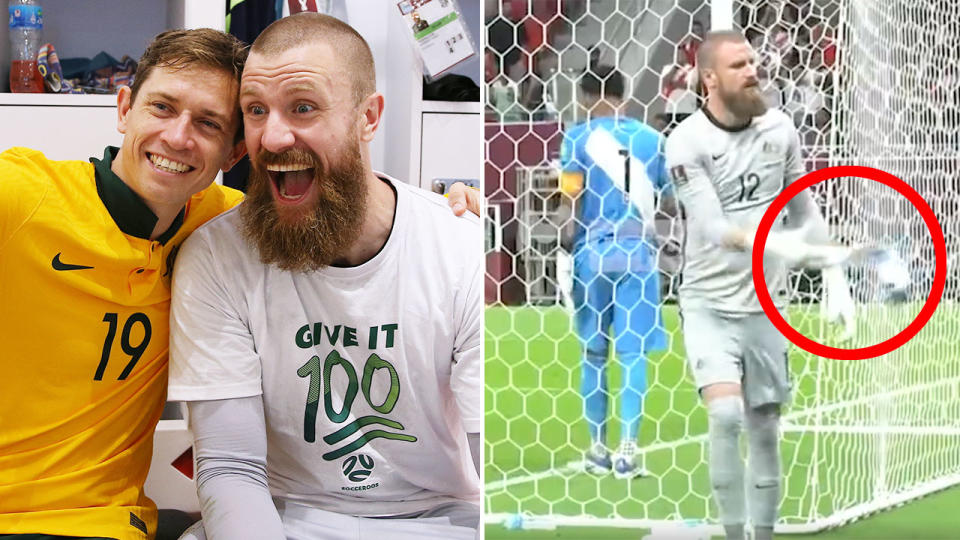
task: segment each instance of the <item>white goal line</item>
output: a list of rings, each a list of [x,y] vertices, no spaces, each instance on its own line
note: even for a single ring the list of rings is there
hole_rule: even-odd
[[[882,498],[838,511],[828,516],[815,517],[813,521],[806,523],[778,523],[774,529],[777,534],[814,533],[851,523],[880,511],[906,503],[914,499],[960,484],[960,474],[952,474],[897,493],[889,494]],[[685,520],[679,516],[674,520],[663,520],[620,518],[602,518],[586,514],[576,515],[551,514],[553,515],[531,515],[525,517],[536,518],[548,521],[554,526],[637,528],[653,529],[660,527],[668,527],[674,529],[680,538],[686,538],[694,532],[708,533],[713,536],[722,535],[724,531],[720,525],[700,520]],[[484,523],[500,523],[512,516],[508,513],[497,513],[485,512]]]
[[[879,435],[883,434],[898,435],[924,435],[947,436],[955,437],[960,436],[960,426],[903,426],[895,425],[873,426],[829,425],[785,424],[781,427],[783,432],[809,432],[837,434]]]
[[[907,394],[924,391],[943,386],[960,384],[960,376],[931,383],[903,388],[852,400],[791,412],[782,418],[784,431],[797,432],[806,431],[811,432],[818,431],[824,433],[879,433],[885,430],[897,433],[924,435],[943,435],[960,434],[960,427],[954,426],[844,426],[795,424],[794,420],[831,412],[853,406],[901,396]],[[512,486],[536,481],[553,476],[561,476],[571,472],[582,470],[582,461],[577,460],[557,467],[553,467],[539,472],[485,483],[485,491],[489,493]],[[638,453],[642,456],[646,454],[691,444],[701,444],[707,441],[707,433],[675,440],[658,442],[638,449]]]

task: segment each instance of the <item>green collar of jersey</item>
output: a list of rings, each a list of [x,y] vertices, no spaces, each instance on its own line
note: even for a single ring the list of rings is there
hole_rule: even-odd
[[[149,240],[158,219],[152,211],[133,190],[110,169],[119,149],[118,147],[109,146],[105,148],[103,160],[91,157],[89,161],[93,163],[95,170],[95,177],[98,194],[107,210],[121,231],[130,236]],[[185,212],[182,208],[171,225],[157,240],[163,245],[174,236],[183,223]]]

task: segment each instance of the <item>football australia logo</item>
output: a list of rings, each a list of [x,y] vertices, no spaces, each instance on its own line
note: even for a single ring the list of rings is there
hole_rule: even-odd
[[[357,484],[368,480],[373,470],[375,464],[373,458],[366,454],[356,454],[348,456],[342,463],[341,467],[344,477],[352,483]],[[347,485],[340,488],[341,490],[354,492],[370,490],[379,487],[379,482],[362,485]]]
[[[366,480],[370,475],[374,466],[374,462],[373,458],[365,454],[361,454],[350,456],[344,460],[341,466],[344,475],[349,481],[357,483]]]

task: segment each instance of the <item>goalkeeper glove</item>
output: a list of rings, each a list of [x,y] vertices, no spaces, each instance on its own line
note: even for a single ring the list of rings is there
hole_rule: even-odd
[[[855,333],[855,308],[846,277],[843,270],[840,266],[831,266],[823,269],[822,276],[822,283],[823,297],[821,301],[821,313],[829,322],[837,322],[843,325],[843,332],[841,339],[845,341],[851,339]]]

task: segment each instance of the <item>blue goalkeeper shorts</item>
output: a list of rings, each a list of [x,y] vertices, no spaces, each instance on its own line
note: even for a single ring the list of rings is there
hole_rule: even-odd
[[[623,263],[607,255],[599,256],[587,248],[574,255],[574,277],[573,296],[576,309],[575,316],[576,330],[585,351],[607,355],[611,338],[617,353],[647,353],[665,349],[667,344],[660,308],[660,279],[656,267],[650,269],[649,259],[642,265],[646,269],[636,270],[637,264]]]

